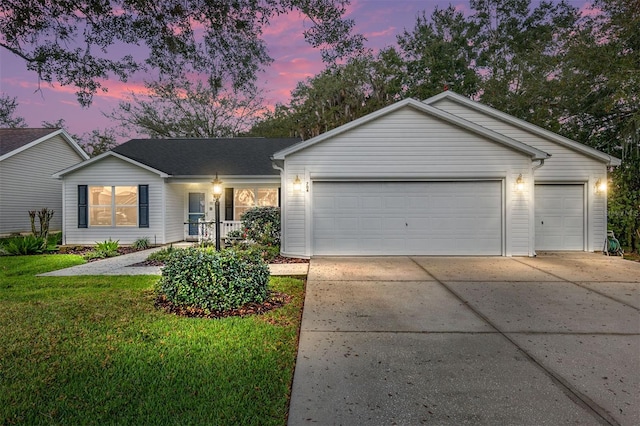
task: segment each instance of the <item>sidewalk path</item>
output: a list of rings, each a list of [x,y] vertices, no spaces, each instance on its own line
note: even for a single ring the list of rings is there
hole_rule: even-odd
[[[129,266],[137,263],[142,262],[152,253],[161,249],[163,247],[158,247],[150,249],[136,252],[79,265],[38,275],[39,276],[70,276],[93,275],[161,275],[161,267],[157,266],[149,266],[135,267]],[[270,270],[272,276],[302,276],[307,274],[309,264],[269,264]]]

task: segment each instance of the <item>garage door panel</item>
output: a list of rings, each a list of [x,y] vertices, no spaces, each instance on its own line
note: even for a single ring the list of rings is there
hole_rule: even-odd
[[[322,255],[345,254],[483,254],[500,255],[502,251],[502,210],[501,183],[497,181],[481,181],[477,182],[396,182],[392,183],[362,182],[320,182],[313,185],[313,254]],[[334,229],[328,229],[331,217],[334,221]],[[331,198],[338,200],[331,203],[326,200]]]
[[[535,184],[535,250],[571,250],[580,251],[584,250],[584,184],[569,185]]]

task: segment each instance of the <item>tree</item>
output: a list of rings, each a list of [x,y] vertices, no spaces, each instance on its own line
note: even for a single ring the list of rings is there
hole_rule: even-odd
[[[568,37],[576,30],[579,16],[578,10],[563,2],[558,3],[542,2],[536,7],[532,9],[530,0],[472,0],[470,4],[475,13],[470,18],[478,28],[477,40],[479,52],[476,66],[478,73],[482,75],[481,94],[479,98],[482,102],[522,119],[555,131],[559,130],[563,115],[563,100],[562,82],[559,78],[565,65],[565,56]]]
[[[601,0],[594,3],[599,13],[586,17],[581,24],[581,31],[575,33],[568,56],[569,65],[564,75],[571,101],[568,108],[569,113],[565,123],[565,131],[574,133],[594,146],[622,159],[622,165],[611,173],[611,184],[609,194],[609,225],[616,233],[622,244],[636,251],[640,251],[640,99],[637,95],[640,91],[640,23],[639,4],[637,0]]]
[[[458,93],[469,96],[475,95],[480,88],[481,78],[477,71],[478,47],[474,41],[478,35],[479,28],[473,21],[466,19],[461,12],[457,12],[452,5],[443,10],[436,8],[429,19],[424,13],[417,18],[416,24],[411,32],[405,30],[397,39],[406,68],[406,83],[409,96],[425,99],[439,93],[446,87],[452,88]]]
[[[25,61],[28,70],[36,72],[40,81],[75,86],[78,100],[84,106],[90,105],[94,94],[99,90],[105,90],[102,80],[114,77],[124,81],[134,72],[153,69],[163,81],[177,81],[195,74],[206,75],[212,87],[229,83],[235,88],[251,86],[258,71],[271,61],[261,34],[275,16],[297,10],[311,22],[304,32],[304,37],[312,46],[321,48],[324,60],[330,62],[362,49],[363,36],[350,35],[355,22],[342,18],[349,0],[240,0],[232,1],[170,0],[128,0],[78,1],[52,0],[48,1],[12,0],[0,2],[0,46]],[[118,54],[143,46],[149,55]]]
[[[345,64],[328,67],[318,75],[299,83],[291,94],[291,100],[288,106],[280,106],[272,113],[265,115],[249,134],[263,136],[264,132],[275,133],[281,136],[297,136],[307,139],[347,123],[390,104],[402,98],[403,92],[401,62],[397,53],[393,48],[385,48],[374,57],[370,52],[357,58],[352,58]]]
[[[249,136],[271,138],[278,138],[297,137],[294,121],[293,114],[289,105],[280,104],[276,104],[273,111],[267,111],[257,118],[256,122],[252,127],[245,135]]]
[[[3,94],[0,97],[0,127],[9,128],[23,128],[27,127],[27,125],[24,118],[19,116],[14,115],[18,106],[17,100],[16,96],[12,98],[7,95]]]
[[[145,84],[150,92],[144,97],[131,93],[132,102],[120,102],[119,107],[107,116],[119,122],[124,129],[131,130],[131,128],[155,138],[182,137],[182,138],[233,137],[250,128],[258,114],[263,110],[262,101],[258,91],[240,93],[224,88],[215,88],[201,82],[183,81],[179,83],[165,83],[153,82]]]
[[[96,129],[82,136],[81,140],[78,141],[83,147],[88,154],[92,157],[99,155],[112,149],[118,145],[117,138],[118,134],[112,129],[106,129],[102,131]]]
[[[53,122],[42,121],[42,128],[65,129],[65,130],[92,158],[111,149],[118,145],[117,138],[119,136],[125,136],[112,129],[105,129],[103,132],[98,129],[79,135],[71,133],[64,119],[59,119]]]

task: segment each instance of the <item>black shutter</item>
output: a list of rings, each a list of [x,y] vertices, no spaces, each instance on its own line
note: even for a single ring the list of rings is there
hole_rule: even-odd
[[[148,185],[139,185],[139,228],[149,228],[149,202]]]
[[[278,191],[278,207],[281,207],[282,206],[281,197],[281,189],[279,186]]]
[[[233,188],[225,188],[225,221],[234,221],[234,192]]]
[[[88,228],[88,189],[87,185],[78,185],[78,228]]]

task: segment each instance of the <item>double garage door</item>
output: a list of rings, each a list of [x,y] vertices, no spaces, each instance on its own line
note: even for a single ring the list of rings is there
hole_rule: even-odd
[[[313,255],[502,255],[502,222],[502,185],[500,181],[458,181],[454,182],[317,182],[313,183],[312,227]]]

